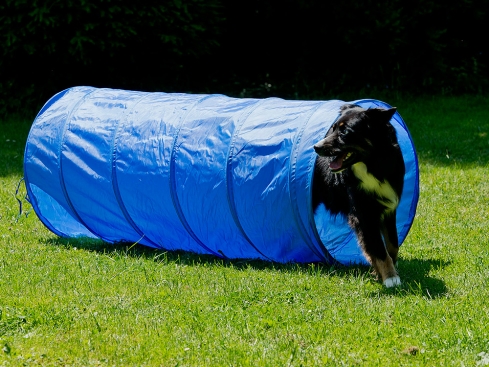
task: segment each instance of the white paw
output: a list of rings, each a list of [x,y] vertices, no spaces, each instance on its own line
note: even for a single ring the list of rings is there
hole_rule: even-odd
[[[389,288],[401,285],[400,277],[398,276],[394,276],[396,277],[392,277],[385,279],[383,283],[385,287]]]

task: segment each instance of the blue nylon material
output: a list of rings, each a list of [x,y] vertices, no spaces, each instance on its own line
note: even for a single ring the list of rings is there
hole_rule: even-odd
[[[231,258],[254,258],[283,262],[339,262],[345,264],[365,262],[354,235],[341,216],[333,217],[321,206],[314,216],[311,206],[311,186],[316,155],[312,147],[325,133],[336,119],[343,101],[286,101],[278,98],[260,99],[239,99],[218,95],[205,95],[149,93],[86,87],[75,87],[59,93],[46,103],[34,121],[26,145],[24,160],[24,170],[27,189],[36,214],[48,229],[61,236],[100,238],[108,242],[129,241],[167,250],[182,250]],[[400,242],[405,239],[414,218],[419,192],[417,159],[411,137],[401,117],[396,113],[393,120],[406,164],[404,190],[398,210],[397,225]],[[383,102],[372,100],[355,101],[363,107],[389,107]]]

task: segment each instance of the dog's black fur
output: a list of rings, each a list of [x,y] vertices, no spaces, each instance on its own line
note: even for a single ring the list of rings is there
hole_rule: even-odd
[[[396,211],[403,188],[405,168],[402,154],[397,139],[395,130],[390,121],[397,108],[383,109],[379,108],[365,109],[353,104],[345,104],[340,109],[340,116],[327,133],[324,139],[317,143],[314,148],[318,155],[315,165],[313,185],[313,205],[315,210],[320,203],[325,203],[326,208],[334,214],[346,215],[350,227],[355,231],[359,243],[365,255],[387,287],[391,287],[400,284],[400,280],[395,269],[399,247],[396,226]]]

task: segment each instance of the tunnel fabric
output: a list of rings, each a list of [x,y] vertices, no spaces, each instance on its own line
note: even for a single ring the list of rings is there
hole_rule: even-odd
[[[175,93],[152,93],[88,87],[74,87],[61,92],[51,98],[37,115],[27,139],[24,160],[24,173],[29,198],[38,217],[50,230],[60,236],[99,238],[108,242],[137,242],[147,246],[170,250],[181,250],[230,258],[252,258],[283,262],[339,262],[345,264],[365,262],[354,235],[342,216],[332,216],[321,206],[314,214],[312,209],[311,186],[316,155],[312,146],[321,138],[336,119],[343,101],[290,101],[277,98],[259,99],[242,99],[223,96]],[[396,130],[406,166],[404,189],[398,210],[397,226],[400,243],[405,239],[414,219],[419,193],[419,174],[417,158],[410,134],[400,115],[396,113],[391,121]],[[391,107],[386,103],[375,100],[352,101],[364,107]]]

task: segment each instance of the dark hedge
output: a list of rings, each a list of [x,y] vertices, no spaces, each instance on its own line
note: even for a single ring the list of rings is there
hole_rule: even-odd
[[[113,86],[124,88],[157,88],[165,85],[165,78],[184,72],[186,65],[209,53],[217,46],[222,18],[219,0],[176,0],[168,1],[142,0],[131,2],[116,0],[53,0],[49,1],[29,0],[4,0],[0,5],[0,42],[2,55],[0,61],[0,108],[19,109],[25,104],[40,103],[52,94],[67,87],[75,85]]]
[[[489,0],[451,0],[445,1],[403,0],[326,1],[322,0],[244,0],[230,1],[227,13],[229,29],[227,33],[234,38],[228,45],[234,52],[242,70],[246,70],[250,78],[255,74],[269,75],[270,84],[279,85],[286,81],[291,84],[300,95],[317,91],[332,92],[350,89],[354,90],[372,88],[435,92],[479,92],[488,89],[489,42],[485,37],[489,27]]]
[[[0,112],[17,112],[38,106],[57,91],[75,85],[103,86],[129,89],[217,93],[241,96],[263,97],[273,95],[289,98],[322,98],[345,91],[388,90],[431,93],[466,92],[477,93],[487,91],[489,85],[488,66],[489,42],[484,39],[488,27],[489,0],[451,0],[447,2],[415,0],[346,1],[302,0],[182,0],[159,1],[143,0],[131,3],[115,0],[44,1],[4,0],[0,5]]]

